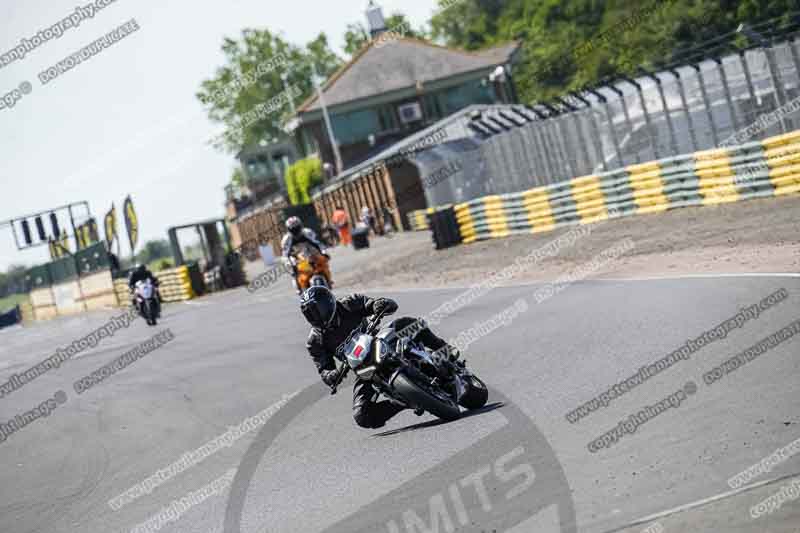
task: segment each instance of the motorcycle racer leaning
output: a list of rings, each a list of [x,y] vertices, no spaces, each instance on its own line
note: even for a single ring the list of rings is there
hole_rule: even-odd
[[[287,232],[282,239],[281,244],[283,258],[292,269],[293,285],[298,294],[302,294],[302,290],[299,286],[297,280],[298,273],[297,268],[297,255],[304,251],[309,258],[314,252],[325,257],[327,259],[331,259],[324,246],[317,238],[313,230],[304,227],[300,217],[293,216],[286,219],[286,223]],[[329,267],[325,265],[325,275],[331,285],[333,285],[331,274]]]
[[[399,308],[396,302],[387,298],[370,298],[363,295],[356,294],[337,300],[329,290],[324,287],[312,287],[303,293],[301,301],[301,310],[306,319],[312,327],[307,340],[307,349],[323,381],[330,386],[335,381],[337,373],[334,355],[338,347],[354,329],[359,326],[363,319],[378,313],[392,314]],[[371,383],[357,379],[354,384],[352,405],[355,422],[362,428],[379,428],[404,408],[387,401],[377,402],[378,392]],[[426,326],[416,330],[415,339],[431,350],[446,349],[451,359],[455,361],[459,356],[458,350],[437,336]],[[410,317],[402,317],[393,321],[392,325],[400,332],[418,320]]]

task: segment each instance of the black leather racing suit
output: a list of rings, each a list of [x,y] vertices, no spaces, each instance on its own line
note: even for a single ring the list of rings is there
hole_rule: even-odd
[[[377,308],[384,307],[392,312],[397,309],[397,304],[391,299],[373,299],[356,293],[337,301],[336,314],[333,326],[324,330],[312,327],[307,342],[307,348],[321,376],[336,369],[333,355],[338,347],[355,328],[359,326],[363,319],[375,313]],[[402,408],[388,401],[376,402],[377,394],[371,383],[356,379],[353,390],[353,416],[358,425],[365,428],[378,428],[383,426],[389,419],[402,410]],[[428,328],[417,331],[416,339],[432,350],[438,350],[446,345],[445,341],[435,335]],[[398,331],[413,323],[416,319],[409,317],[402,317],[391,322]]]
[[[137,270],[133,271],[128,279],[128,286],[132,289],[135,287],[137,282],[142,281],[148,279],[153,282],[153,285],[158,285],[158,279],[150,271],[145,269],[144,273]]]
[[[161,309],[161,303],[162,301],[160,293],[158,289],[159,281],[152,273],[149,269],[146,269],[142,272],[135,270],[130,274],[128,282],[129,288],[131,290],[132,306],[139,308],[136,304],[136,298],[133,291],[137,282],[140,281],[150,280],[156,288],[156,296],[157,314],[160,315]]]

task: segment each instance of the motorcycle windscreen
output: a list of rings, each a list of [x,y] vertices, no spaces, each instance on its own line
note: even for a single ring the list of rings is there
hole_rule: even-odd
[[[137,286],[139,293],[143,298],[148,299],[152,297],[153,293],[153,286],[151,283],[139,282],[138,281]]]

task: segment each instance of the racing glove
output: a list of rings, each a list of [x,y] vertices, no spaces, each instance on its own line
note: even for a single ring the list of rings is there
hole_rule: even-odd
[[[399,308],[396,302],[390,299],[384,298],[377,298],[373,303],[372,307],[373,307],[374,314],[384,313],[382,314],[392,314]]]
[[[320,372],[322,380],[325,384],[329,386],[333,386],[336,380],[339,371],[333,370],[324,370]]]
[[[447,344],[442,348],[442,352],[448,357],[451,362],[455,362],[462,358],[462,356],[459,349],[449,344]]]

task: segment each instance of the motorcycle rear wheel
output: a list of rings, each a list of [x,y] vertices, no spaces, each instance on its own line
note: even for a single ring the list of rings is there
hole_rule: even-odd
[[[448,421],[457,420],[462,415],[457,403],[451,400],[449,402],[433,394],[422,386],[417,384],[409,377],[404,372],[398,374],[393,383],[395,391],[410,404],[426,411],[441,419]]]

